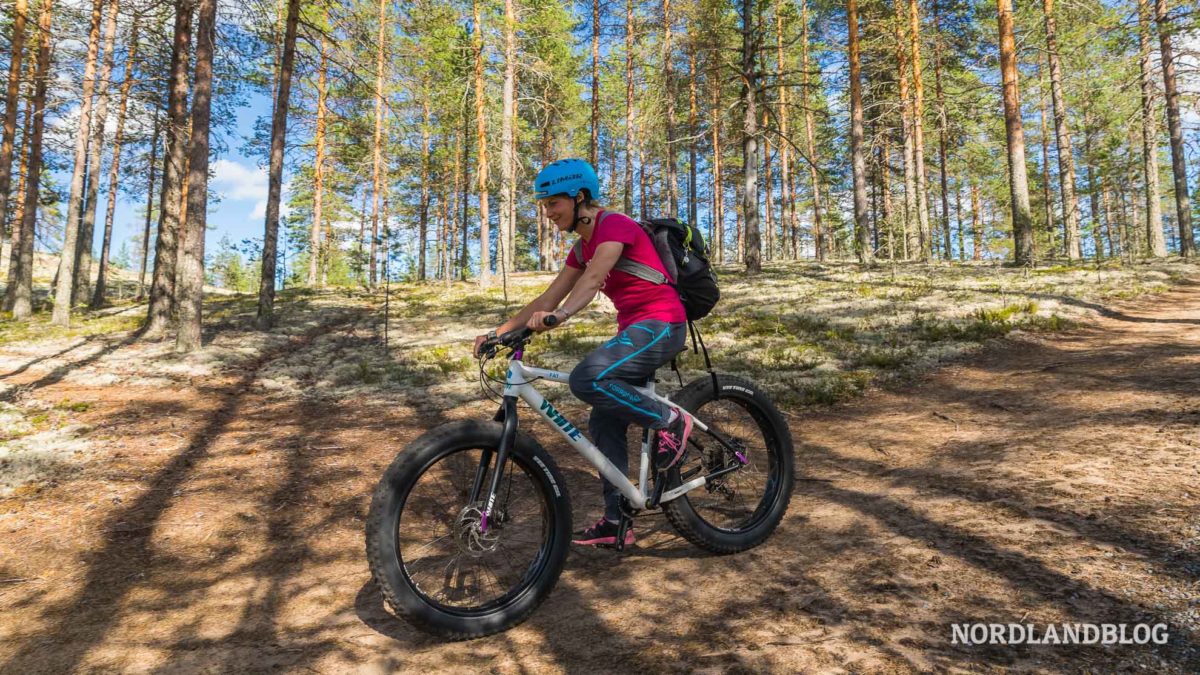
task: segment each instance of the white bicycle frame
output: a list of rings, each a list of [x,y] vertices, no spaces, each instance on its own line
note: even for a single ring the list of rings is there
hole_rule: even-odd
[[[582,431],[553,406],[532,384],[538,378],[562,384],[568,383],[569,375],[562,372],[527,366],[521,360],[522,354],[518,350],[509,362],[503,396],[516,396],[524,401],[564,437],[569,444],[574,448],[626,497],[633,509],[645,509],[649,498],[650,434],[644,434],[640,452],[639,484],[636,486],[620,471],[589,441]],[[707,476],[700,476],[663,493],[659,500],[660,505],[706,484]],[[646,387],[631,387],[645,396],[674,407],[672,402],[655,392],[655,383],[652,378]],[[704,431],[709,430],[705,424],[681,408],[677,408],[681,413],[692,417],[694,428]]]

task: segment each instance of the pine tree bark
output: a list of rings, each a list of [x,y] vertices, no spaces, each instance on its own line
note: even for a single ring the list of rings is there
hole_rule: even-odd
[[[758,154],[757,103],[758,87],[756,58],[757,54],[756,24],[753,0],[742,0],[742,71],[744,116],[743,121],[743,203],[745,241],[744,262],[748,273],[753,274],[761,271],[761,256],[758,185]]]
[[[260,330],[268,330],[273,326],[278,234],[283,172],[291,84],[294,66],[296,38],[300,11],[300,0],[288,0],[282,57],[278,74],[278,84],[273,108],[268,176],[268,191],[264,232],[262,271],[260,279],[257,325]],[[208,122],[197,113],[201,104],[198,82],[193,109],[193,126],[190,162],[195,162],[198,131],[195,126],[201,121]],[[189,164],[188,219],[189,229],[193,222],[193,210],[198,203],[192,196],[196,188],[193,183],[199,176],[194,165]],[[198,188],[203,195],[208,177],[206,172],[203,176],[205,184]],[[206,150],[208,129],[206,125],[203,140]],[[197,55],[197,81],[201,70]],[[204,157],[205,172],[207,169],[207,153]],[[197,334],[193,348],[199,345]],[[185,331],[181,324],[180,335]],[[202,209],[205,202],[199,202]],[[198,43],[197,54],[201,51]],[[211,71],[211,63],[206,67]],[[203,112],[207,115],[207,106]]]
[[[697,83],[697,60],[694,41],[688,40],[689,81],[689,100],[688,135],[690,139],[696,137],[698,120]],[[688,182],[688,222],[698,225],[697,173],[698,175],[696,142],[688,142],[688,161],[689,165]]]
[[[371,217],[372,229],[368,267],[368,286],[373,289],[377,282],[377,251],[381,203],[384,188],[383,183],[385,173],[383,155],[384,95],[384,78],[387,17],[388,0],[380,0],[378,14],[378,31],[376,57],[375,109],[372,161],[372,213]],[[478,27],[478,13],[475,23]]]
[[[916,189],[918,226],[921,249],[920,258],[927,261],[930,257],[932,246],[932,236],[930,223],[927,170],[925,164],[923,125],[924,105],[922,65],[919,33],[920,27],[920,20],[917,0],[909,0],[910,43],[911,47],[913,91],[913,112],[912,116],[914,137],[914,161],[916,173]]]
[[[973,184],[970,189],[971,193],[972,223],[973,254],[972,257],[974,261],[981,261],[983,248],[983,231],[980,192],[980,188],[978,184]]]
[[[942,40],[940,28],[940,9],[938,1],[934,0],[933,11],[935,57],[934,61],[935,75],[935,92],[938,120],[940,185],[941,189],[941,210],[940,217],[943,234],[943,258],[948,261],[953,260],[950,223],[947,166],[947,119],[942,81]]]
[[[14,319],[21,320],[28,319],[32,313],[32,274],[36,219],[40,190],[40,180],[43,157],[42,144],[44,129],[47,85],[50,75],[50,50],[53,0],[43,0],[39,22],[39,33],[37,39],[37,61],[34,90],[30,112],[33,121],[29,143],[29,157],[26,175],[20,241],[14,239],[10,265],[11,282],[6,289],[5,307],[11,311]]]
[[[201,348],[205,239],[213,67],[215,53],[217,0],[200,0],[199,6],[191,132],[189,143],[188,216],[180,236],[179,323],[175,351],[181,354]],[[298,13],[299,0],[289,0],[289,28],[279,89],[283,105],[283,115],[286,119],[287,90],[290,84],[291,54],[294,50],[295,26],[291,14]],[[274,188],[276,208],[278,203],[278,188]],[[279,156],[282,161],[282,138]],[[268,212],[271,208],[269,195]]]
[[[598,167],[598,142],[600,121],[599,106],[599,48],[601,15],[600,10],[600,0],[593,0],[592,5],[591,81],[591,111],[589,161],[593,167]],[[509,0],[506,0],[506,16],[508,11]]]
[[[1041,148],[1042,166],[1042,180],[1045,228],[1049,238],[1048,255],[1053,258],[1056,250],[1055,237],[1055,225],[1053,215],[1053,199],[1050,185],[1049,146],[1046,100],[1045,93],[1046,85],[1045,68],[1039,63],[1039,78],[1040,82],[1038,99],[1039,107],[1039,122],[1040,126],[1039,143]]]
[[[161,125],[159,114],[160,109],[156,106],[154,111],[153,130],[150,152],[149,165],[149,178],[145,210],[145,218],[141,252],[141,258],[137,299],[140,300],[145,297],[145,279],[149,255],[149,247],[157,165],[157,151],[160,143]]]
[[[891,181],[891,161],[890,138],[889,133],[884,133],[879,153],[879,161],[880,171],[882,219],[885,236],[885,243],[888,260],[896,260],[894,229],[894,211],[892,202]]]
[[[1062,82],[1063,78],[1056,32],[1056,23],[1053,11],[1053,0],[1043,0],[1044,21],[1047,43],[1047,53],[1050,69],[1051,91],[1058,150],[1060,191],[1062,195],[1062,204],[1064,224],[1064,244],[1067,258],[1072,261],[1080,259],[1081,255],[1078,200],[1075,191],[1075,171]]]
[[[1144,199],[1146,206],[1145,227],[1150,254],[1160,258],[1168,255],[1163,231],[1158,166],[1158,119],[1154,103],[1156,97],[1151,64],[1151,12],[1148,0],[1138,0],[1139,28],[1139,54],[1142,125]]]
[[[809,103],[809,96],[812,85],[810,78],[811,60],[810,51],[808,6],[806,0],[801,0],[801,67],[802,71],[801,94],[801,106],[804,111],[806,143],[813,205],[812,222],[815,258],[823,262],[832,252],[832,240],[827,235],[823,226],[823,206],[819,172],[817,168],[818,160],[815,138],[815,123],[813,110]]]
[[[490,257],[490,238],[488,176],[486,117],[484,93],[484,76],[483,55],[484,47],[480,1],[473,1],[475,40],[474,84],[478,151],[477,155],[477,176],[480,228],[480,282],[484,287],[491,284]]]
[[[633,175],[634,119],[633,94],[634,83],[633,70],[634,48],[634,5],[633,0],[626,0],[625,30],[625,48],[626,52],[625,65],[625,152],[624,181],[624,213],[633,215]]]
[[[79,225],[83,204],[84,174],[87,164],[87,146],[91,128],[93,91],[95,87],[96,63],[99,46],[101,19],[104,0],[93,0],[90,29],[82,85],[80,116],[75,143],[73,172],[68,201],[68,210],[63,247],[60,254],[54,303],[51,321],[54,325],[69,326],[73,285],[75,274],[76,249],[79,244]]]
[[[895,31],[898,74],[898,90],[904,150],[904,182],[905,188],[903,222],[904,260],[920,256],[922,241],[918,218],[914,130],[908,69],[908,53],[901,29],[904,19],[904,7],[897,1],[895,5],[896,17]]]
[[[148,324],[143,334],[147,337],[160,337],[172,317],[175,303],[178,238],[180,229],[181,203],[184,189],[188,118],[189,56],[192,24],[193,0],[177,0],[171,64],[171,87],[169,91],[166,148],[157,238],[148,312]]]
[[[504,78],[502,90],[501,139],[501,177],[499,225],[500,225],[497,267],[507,274],[513,272],[513,248],[515,244],[515,228],[512,217],[515,200],[515,162],[513,142],[514,138],[516,57],[516,23],[513,0],[505,0],[504,31]]]
[[[1179,101],[1179,93],[1176,81],[1176,67],[1171,38],[1172,29],[1171,21],[1167,15],[1167,0],[1156,0],[1155,17],[1159,34],[1165,90],[1167,118],[1171,150],[1179,245],[1180,254],[1185,258],[1191,258],[1195,253],[1195,246],[1193,237],[1182,124]]]
[[[129,96],[134,79],[133,72],[136,63],[138,48],[140,15],[135,15],[131,29],[129,50],[126,58],[124,77],[121,87],[116,126],[113,142],[113,151],[110,165],[105,219],[100,260],[96,283],[90,305],[94,310],[104,304],[113,226],[119,183],[119,173],[124,130]]]
[[[965,254],[964,227],[961,198],[961,180],[956,177],[955,186],[955,201],[956,231],[958,242],[958,259],[960,262],[965,261]]]
[[[863,147],[864,139],[863,105],[862,98],[860,48],[858,34],[857,0],[847,0],[848,40],[849,59],[851,135],[850,139],[852,160],[855,228],[857,243],[857,253],[860,264],[869,265],[874,264],[874,254],[871,245],[867,210],[865,152]]]
[[[25,203],[24,198],[26,182],[28,177],[29,154],[33,116],[33,105],[37,67],[36,51],[38,47],[36,32],[30,47],[31,57],[26,65],[26,75],[25,112],[22,124],[21,147],[18,163],[18,179],[16,191],[12,199],[11,236],[9,255],[7,259],[1,262],[7,262],[5,293],[2,305],[4,311],[11,311],[12,289],[15,283],[14,273],[20,254]]]
[[[725,217],[724,204],[724,186],[722,172],[723,167],[722,158],[721,138],[723,114],[721,107],[721,83],[718,65],[713,64],[709,70],[709,85],[711,94],[710,113],[710,127],[712,138],[712,170],[713,174],[712,201],[712,229],[709,236],[715,262],[724,263],[724,221]]]
[[[318,273],[321,272],[321,284],[324,284],[330,250],[328,240],[323,247],[321,240],[324,215],[324,185],[325,151],[328,109],[327,105],[328,93],[328,40],[323,32],[320,40],[317,91],[317,106],[315,126],[315,144],[313,206],[313,220],[309,235],[309,265],[306,283],[311,287],[318,285]],[[329,10],[325,10],[325,23],[329,24]]]
[[[422,109],[420,183],[420,189],[418,209],[418,235],[417,246],[418,272],[417,277],[419,281],[425,281],[427,277],[426,262],[426,254],[430,205],[430,189],[429,185],[430,163],[430,133],[431,115],[428,97],[422,99]],[[439,247],[442,242],[439,237]]]
[[[780,243],[781,255],[785,258],[795,258],[794,252],[789,245],[794,224],[792,217],[793,202],[790,163],[790,146],[787,140],[779,143],[780,175]],[[775,14],[776,34],[776,56],[778,71],[784,74],[786,67],[783,33],[782,2],[777,1]],[[786,84],[779,87],[779,98],[778,113],[781,136],[785,139],[790,139],[789,130],[790,115],[789,104],[789,88]]]
[[[20,96],[20,71],[23,59],[25,31],[28,9],[27,0],[16,0],[13,10],[11,33],[11,53],[5,100],[2,139],[0,143],[0,250],[3,250],[4,234],[4,225],[8,219],[8,203],[11,184],[11,170],[14,150],[17,112]]]
[[[1014,263],[1020,267],[1033,263],[1032,236],[1032,224],[1025,157],[1024,135],[1021,117],[1018,76],[1011,0],[997,0],[1003,98],[1008,156],[1014,248]]]
[[[109,103],[109,89],[114,62],[113,54],[117,27],[118,0],[109,0],[108,13],[103,36],[103,57],[97,84],[96,103],[92,121],[91,140],[88,145],[88,169],[82,220],[80,225],[79,242],[76,248],[76,272],[72,289],[72,305],[82,305],[90,300],[92,255],[102,159],[104,147]]]
[[[1084,158],[1087,175],[1088,191],[1090,200],[1091,226],[1095,258],[1098,262],[1104,258],[1104,249],[1099,197],[1100,191],[1097,185],[1097,172],[1094,162],[1094,156],[1092,150],[1093,129],[1091,117],[1085,114],[1084,151]]]
[[[670,0],[662,0],[663,26],[662,58],[664,79],[664,94],[666,101],[665,143],[667,192],[669,216],[675,218],[678,214],[678,183],[675,138],[675,83],[672,53],[672,19]]]

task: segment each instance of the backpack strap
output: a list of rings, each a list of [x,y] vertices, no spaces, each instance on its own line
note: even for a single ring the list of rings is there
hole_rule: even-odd
[[[583,257],[582,246],[582,239],[578,239],[572,248],[571,253],[575,258],[576,262],[582,267],[586,267],[586,262]],[[611,212],[608,210],[604,210],[601,214],[594,227],[598,227]]]
[[[662,273],[650,266],[640,262],[632,260],[622,255],[614,265],[613,269],[618,270],[657,285],[669,283],[669,279]],[[581,266],[585,265],[582,252],[582,240],[578,240],[572,249],[572,253]],[[604,210],[594,226],[598,227],[612,211]]]

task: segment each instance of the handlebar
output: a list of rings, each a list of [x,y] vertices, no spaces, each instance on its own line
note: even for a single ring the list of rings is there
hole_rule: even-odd
[[[489,357],[494,356],[497,347],[507,347],[515,349],[522,347],[530,341],[536,333],[525,326],[499,335],[495,338],[484,342],[480,349],[480,353]],[[560,323],[559,316],[552,314],[543,317],[543,325],[547,327],[554,327]]]

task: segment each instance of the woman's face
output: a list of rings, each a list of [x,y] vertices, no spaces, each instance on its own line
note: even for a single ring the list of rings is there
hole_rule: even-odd
[[[564,195],[557,195],[540,200],[541,205],[548,219],[562,232],[567,232],[573,223],[575,199]]]

